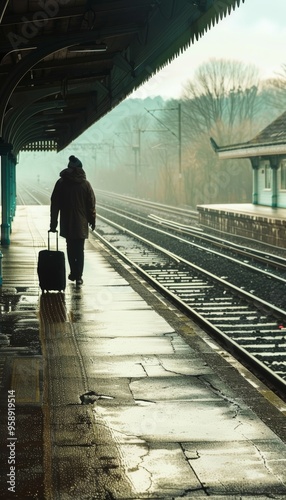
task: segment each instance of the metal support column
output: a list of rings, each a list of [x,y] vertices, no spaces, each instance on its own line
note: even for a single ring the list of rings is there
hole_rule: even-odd
[[[9,153],[11,153],[12,145],[4,142],[2,139],[0,143],[1,167],[1,191],[2,213],[1,236],[1,245],[10,245],[11,218],[11,211],[10,176],[10,166]]]
[[[179,103],[178,106],[178,149],[179,147],[178,156],[178,160],[179,166],[178,164],[179,176],[180,181],[182,177],[182,134],[181,127],[182,123],[181,116],[181,103]]]
[[[251,160],[253,176],[253,184],[252,203],[255,205],[257,205],[259,200],[258,199],[258,182],[259,162],[259,158],[257,157],[252,157]]]
[[[15,215],[16,209],[16,159],[14,155],[9,155],[10,165],[10,186],[11,206],[11,221],[13,220]]]
[[[276,209],[278,202],[278,174],[279,160],[279,156],[275,155],[270,158],[270,164],[272,176],[272,184],[271,182],[272,188],[272,195],[271,206]]]

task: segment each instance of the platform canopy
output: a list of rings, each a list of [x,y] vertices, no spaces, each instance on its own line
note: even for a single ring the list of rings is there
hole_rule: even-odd
[[[5,0],[0,0],[0,127],[1,147],[15,155],[21,150],[32,151],[62,150],[157,71],[179,54],[244,0]]]
[[[285,112],[272,122],[252,139],[246,142],[223,146],[219,146],[212,137],[210,138],[211,144],[214,150],[220,159],[233,159],[242,158],[265,157],[270,157],[276,155],[286,155],[286,112]]]

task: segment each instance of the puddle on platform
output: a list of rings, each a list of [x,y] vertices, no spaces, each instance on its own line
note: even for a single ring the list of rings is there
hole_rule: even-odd
[[[35,354],[41,354],[41,348],[39,336],[39,322],[37,317],[38,305],[38,290],[25,287],[16,288],[5,288],[0,290],[0,316],[1,320],[0,341],[0,346],[2,351],[13,348],[28,348],[27,352]]]

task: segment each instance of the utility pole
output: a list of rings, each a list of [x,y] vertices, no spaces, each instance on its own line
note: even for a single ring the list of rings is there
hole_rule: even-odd
[[[135,177],[136,185],[137,187],[138,176],[138,172],[140,176],[141,170],[141,129],[139,128],[134,130],[139,134],[136,134],[134,141],[133,148],[135,156]]]
[[[181,126],[181,103],[178,103],[178,137],[179,145],[178,143],[179,149],[179,179],[183,178],[182,177],[182,145]]]
[[[181,121],[181,103],[178,103],[178,106],[175,108],[159,108],[151,110],[149,110],[145,108],[145,110],[153,116],[160,124],[164,126],[166,130],[167,130],[178,139],[178,169],[179,179],[181,179],[182,175],[182,142]],[[157,118],[152,112],[159,111],[170,111],[168,110],[173,110],[178,112],[178,133],[176,134],[168,127],[166,126],[164,122]]]

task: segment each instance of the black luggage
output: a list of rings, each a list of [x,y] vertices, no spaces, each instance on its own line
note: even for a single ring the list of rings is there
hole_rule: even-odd
[[[38,257],[38,264],[37,269],[39,280],[39,284],[42,291],[52,291],[50,290],[59,291],[64,291],[66,287],[65,255],[63,251],[58,251],[58,233],[56,230],[56,250],[51,250],[50,245],[50,231],[48,231],[48,249],[40,251]]]

